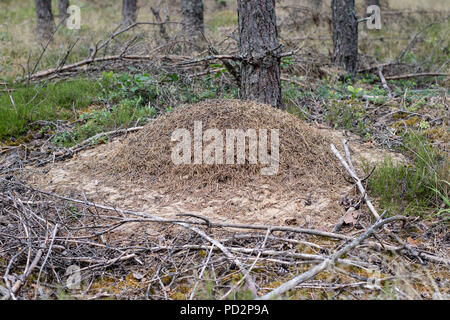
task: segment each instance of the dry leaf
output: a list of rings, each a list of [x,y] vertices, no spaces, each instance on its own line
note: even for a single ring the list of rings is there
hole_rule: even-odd
[[[355,209],[354,207],[350,207],[344,216],[343,222],[346,224],[355,224],[360,214],[360,211]]]

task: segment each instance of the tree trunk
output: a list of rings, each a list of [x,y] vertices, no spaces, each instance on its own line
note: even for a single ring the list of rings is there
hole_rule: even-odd
[[[332,0],[332,13],[333,35],[333,47],[334,45],[333,61],[344,68],[345,68],[346,72],[351,74],[355,74],[357,70],[358,58],[358,25],[354,7],[354,0]]]
[[[240,98],[248,100],[253,100],[271,105],[278,108],[283,108],[281,96],[280,61],[280,53],[281,51],[277,36],[277,30],[275,8],[275,0],[238,0],[239,45],[242,58],[241,71]]]
[[[204,11],[203,0],[182,0],[181,3],[182,19],[181,21],[184,33],[189,38],[194,38],[200,36],[204,31]]]
[[[38,40],[46,40],[50,39],[53,34],[55,30],[55,24],[53,15],[51,9],[51,0],[35,0],[36,10],[37,23],[36,28],[36,32]]]
[[[60,23],[67,19],[69,16],[69,14],[67,12],[67,10],[69,6],[69,0],[59,0],[58,7],[58,14],[60,22]]]
[[[137,0],[123,0],[122,3],[122,25],[124,26],[128,26],[135,23],[137,18]]]

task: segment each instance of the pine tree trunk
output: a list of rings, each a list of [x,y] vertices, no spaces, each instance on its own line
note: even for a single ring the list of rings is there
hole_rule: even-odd
[[[183,29],[184,34],[189,38],[194,38],[200,36],[204,31],[204,11],[203,0],[182,0],[181,3],[182,19],[181,21]]]
[[[280,61],[279,55],[281,51],[278,41],[275,8],[275,0],[238,0],[239,45],[241,55],[243,59],[241,65],[241,74],[240,97],[247,100],[252,100],[268,104],[278,108],[283,108],[281,96]]]
[[[137,0],[123,0],[122,3],[122,22],[123,26],[128,26],[135,23],[137,19]]]
[[[332,0],[332,13],[333,35],[333,47],[334,45],[333,61],[337,64],[345,68],[346,72],[351,74],[355,74],[357,70],[358,58],[358,25],[354,7],[354,0]]]
[[[36,32],[38,40],[46,40],[50,39],[53,34],[55,30],[55,24],[53,15],[51,9],[51,0],[35,0],[36,10],[37,23],[36,28]]]
[[[69,16],[69,14],[67,12],[67,10],[69,6],[69,0],[59,0],[58,7],[58,14],[60,22],[60,23],[67,19]]]

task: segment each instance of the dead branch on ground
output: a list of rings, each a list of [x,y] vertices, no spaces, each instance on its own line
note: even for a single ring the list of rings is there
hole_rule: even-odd
[[[255,298],[265,292],[264,298],[281,294],[287,287],[268,294],[263,278],[284,279],[287,275],[287,270],[302,270],[309,265],[316,266],[307,274],[309,279],[329,265],[346,265],[363,270],[367,269],[380,270],[380,265],[366,258],[385,252],[395,253],[402,257],[444,265],[449,263],[447,259],[416,248],[392,245],[386,241],[381,224],[412,220],[405,217],[397,217],[380,220],[358,237],[327,232],[319,230],[280,226],[262,226],[219,223],[195,214],[186,213],[183,217],[163,218],[151,214],[113,207],[59,195],[46,191],[36,190],[11,177],[0,179],[0,237],[1,249],[0,272],[6,280],[0,289],[3,298],[22,299],[35,294],[43,298],[50,298],[55,286],[68,290],[66,268],[76,264],[80,269],[81,289],[71,292],[74,297],[88,299],[105,294],[120,299],[132,296],[150,299],[168,299],[181,285],[178,279],[194,284],[185,296],[192,299],[200,297],[204,293],[204,281],[209,281],[213,274],[215,286],[223,288],[216,293],[223,298],[242,290],[250,290]],[[98,287],[104,274],[115,279],[120,288],[127,288],[125,280],[131,268],[135,285],[120,293],[105,288],[100,291],[90,288],[93,283]],[[320,286],[329,290],[360,288],[367,290],[361,283],[361,277],[355,281],[336,283],[332,286],[307,281],[304,276],[294,278],[297,286],[299,279],[304,287]],[[40,274],[39,281],[34,288],[29,287],[31,276],[37,268]],[[240,274],[239,281],[230,283],[230,278]],[[366,240],[378,230],[375,241]],[[398,235],[398,230],[394,224],[390,231]],[[304,246],[309,248],[306,253],[299,249]],[[411,249],[415,249],[416,255],[411,255]],[[141,274],[152,274],[148,278]],[[141,228],[148,230],[142,234]],[[329,239],[322,243],[320,239]]]

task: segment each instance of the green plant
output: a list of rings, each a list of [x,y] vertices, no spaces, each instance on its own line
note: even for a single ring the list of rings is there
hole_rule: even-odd
[[[351,85],[347,86],[347,91],[351,93],[351,97],[354,98],[360,98],[365,93],[363,89],[361,88],[355,88]]]
[[[102,78],[104,86],[104,94],[103,98],[114,103],[118,103],[121,99],[132,99],[139,98],[142,105],[145,105],[153,101],[158,97],[159,93],[158,81],[146,73],[142,74],[118,73],[113,73],[112,71],[107,73],[103,73]]]
[[[13,92],[9,94],[4,93],[0,94],[0,139],[16,138],[27,131],[30,123],[40,120],[54,120],[58,119],[67,120],[76,116],[73,111],[88,107],[96,98],[100,93],[101,88],[97,82],[81,79],[15,87]]]
[[[441,198],[445,207],[439,209],[439,210],[437,213],[437,215],[449,215],[450,213],[450,199],[448,194],[443,194],[442,192],[435,188],[431,187],[429,187],[431,190],[441,197]],[[447,181],[442,180],[441,182],[442,182],[450,186],[450,183]]]
[[[53,142],[58,145],[68,147],[80,142],[102,132],[109,131],[121,128],[145,124],[148,120],[156,115],[156,111],[155,108],[148,105],[144,107],[141,103],[141,97],[133,99],[125,99],[110,109],[100,109],[85,113],[80,116],[78,121],[71,131],[66,131],[59,134],[54,137]],[[97,143],[101,143],[100,139]]]
[[[280,62],[281,68],[286,69],[287,69],[294,64],[292,60],[292,57],[282,57]]]
[[[368,137],[370,133],[369,124],[370,126],[370,121],[368,117],[366,117],[366,112],[364,108],[360,103],[356,103],[352,100],[345,100],[343,101],[332,101],[325,105],[325,113],[324,117],[326,122],[332,127],[337,128],[342,128],[356,133],[364,137]]]
[[[369,190],[379,199],[381,207],[391,212],[402,212],[406,214],[420,215],[426,213],[430,213],[447,214],[449,209],[441,208],[442,200],[447,207],[449,182],[448,184],[449,173],[446,167],[446,163],[444,158],[436,148],[435,148],[421,136],[414,134],[410,134],[404,137],[404,150],[411,160],[410,164],[399,163],[395,163],[389,158],[385,159],[384,163],[376,168],[369,180]],[[364,169],[369,172],[369,167],[367,164]]]

